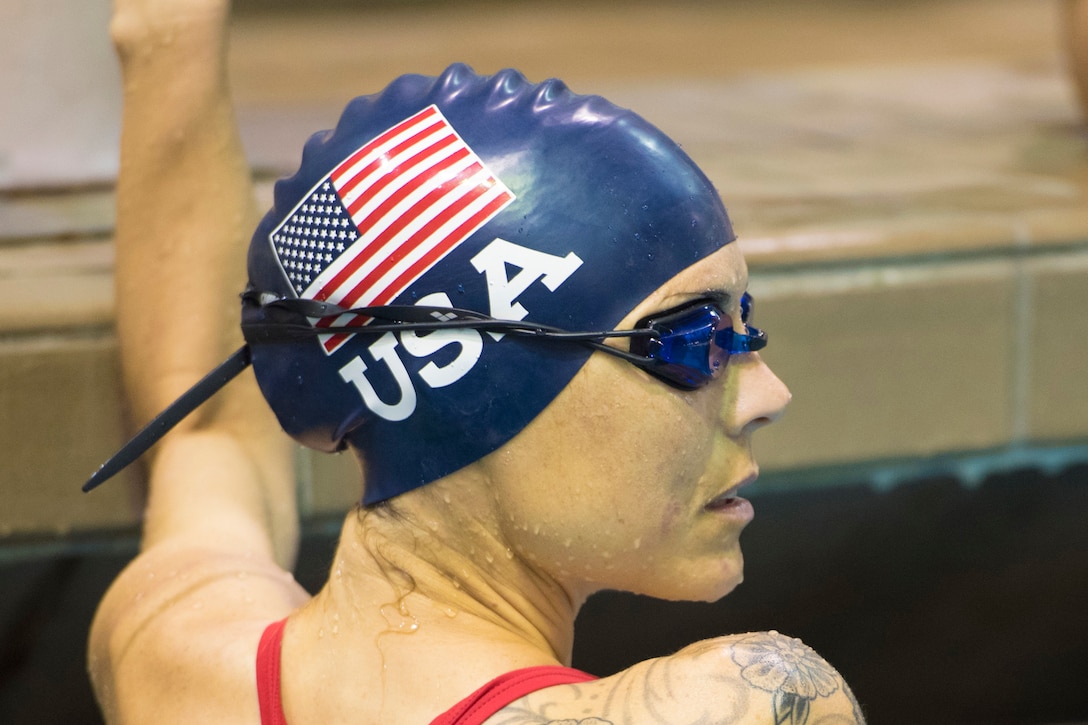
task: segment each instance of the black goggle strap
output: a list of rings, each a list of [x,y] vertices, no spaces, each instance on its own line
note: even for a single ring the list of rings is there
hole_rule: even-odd
[[[649,329],[613,330],[576,332],[538,323],[493,318],[480,312],[458,308],[412,305],[393,305],[370,307],[344,308],[333,304],[304,299],[271,299],[260,304],[267,310],[288,312],[290,317],[242,324],[243,332],[249,342],[284,342],[321,335],[343,333],[347,334],[413,331],[432,331],[446,329],[472,329],[497,332],[525,337],[585,343],[595,348],[635,361],[647,362],[651,359],[600,344],[603,338],[660,337],[659,331]],[[316,326],[301,318],[324,319],[340,317],[350,315],[361,321],[372,320],[369,324]],[[257,300],[247,292],[242,298],[251,303]]]
[[[386,322],[361,326],[344,325],[316,327],[304,319],[297,322],[281,320],[242,324],[247,343],[240,348],[159,414],[103,464],[81,487],[84,492],[91,491],[137,460],[177,424],[251,364],[250,342],[287,342],[332,333],[373,333],[391,331],[432,331],[446,329],[478,329],[529,337],[581,343],[641,366],[652,364],[652,359],[604,345],[600,340],[609,337],[628,337],[657,336],[658,332],[648,329],[572,332],[546,325],[496,319],[475,311],[452,308],[403,305],[346,309],[333,304],[303,299],[282,299],[260,300],[258,293],[249,290],[242,296],[245,303],[298,314],[308,318],[324,318],[350,315]]]
[[[83,492],[91,491],[136,460],[190,413],[211,397],[246,368],[251,362],[249,345],[243,345],[226,360],[214,369],[159,414],[103,464],[82,487]]]

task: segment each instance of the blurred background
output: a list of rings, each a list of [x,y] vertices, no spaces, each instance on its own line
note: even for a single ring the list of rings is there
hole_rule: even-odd
[[[613,593],[593,598],[579,617],[575,665],[602,675],[714,634],[770,628],[801,637],[841,669],[873,723],[1084,723],[1088,721],[1088,135],[1077,90],[1074,60],[1088,60],[1086,3],[1067,0],[739,0],[652,2],[496,0],[452,4],[420,0],[237,0],[230,69],[247,151],[266,201],[274,178],[295,169],[306,136],[334,124],[343,103],[406,72],[436,73],[457,60],[484,72],[515,66],[535,81],[553,76],[637,110],[681,142],[722,191],[751,268],[760,324],[773,340],[764,356],[795,392],[788,416],[756,438],[764,474],[751,493],[758,515],[745,534],[746,582],[715,605],[671,604]],[[109,0],[5,0],[0,15],[0,723],[100,723],[84,670],[86,632],[100,594],[137,549],[140,473],[135,470],[88,496],[78,486],[126,438],[112,323],[112,186],[117,164],[120,84],[107,33]],[[342,515],[359,494],[353,462],[299,453],[299,492],[306,530],[297,576],[312,590],[324,581]]]

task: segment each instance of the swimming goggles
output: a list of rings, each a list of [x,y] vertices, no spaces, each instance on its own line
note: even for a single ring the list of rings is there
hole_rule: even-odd
[[[635,337],[631,339],[630,352],[641,359],[625,358],[661,380],[679,389],[692,390],[704,386],[721,375],[731,355],[758,351],[767,345],[767,336],[762,330],[748,325],[753,313],[753,300],[747,292],[741,297],[741,318],[747,331],[733,330],[732,320],[715,302],[704,300],[686,304],[642,319],[635,326],[636,330],[644,329],[657,334]]]
[[[753,312],[753,300],[747,292],[741,297],[741,317],[747,331],[733,330],[731,319],[715,300],[701,299],[643,318],[632,329],[576,332],[532,322],[497,319],[476,311],[454,308],[407,305],[349,308],[309,299],[282,299],[270,293],[247,290],[242,296],[243,306],[260,308],[260,319],[243,322],[242,329],[247,343],[164,410],[102,466],[82,487],[85,492],[93,489],[137,459],[173,427],[248,366],[251,361],[250,344],[289,342],[327,334],[348,333],[421,332],[448,329],[473,329],[535,340],[574,342],[627,361],[669,385],[682,390],[695,390],[720,377],[731,355],[758,351],[767,345],[766,333],[748,324]],[[608,338],[629,338],[629,351],[603,343]],[[321,319],[332,323],[315,326]]]
[[[474,329],[532,339],[579,343],[629,362],[670,385],[683,390],[692,390],[704,386],[720,375],[731,355],[757,351],[766,346],[767,338],[763,331],[748,325],[753,309],[752,297],[746,292],[740,300],[741,318],[746,327],[746,332],[732,330],[732,320],[714,300],[701,299],[645,317],[629,330],[574,332],[534,322],[497,319],[472,310],[414,305],[346,308],[309,299],[281,299],[251,291],[243,295],[244,304],[259,304],[265,313],[264,320],[241,325],[249,343],[288,342],[317,335],[344,333],[420,332],[447,329]],[[606,338],[630,338],[630,350],[626,351],[603,343]],[[318,320],[336,322],[316,326]]]

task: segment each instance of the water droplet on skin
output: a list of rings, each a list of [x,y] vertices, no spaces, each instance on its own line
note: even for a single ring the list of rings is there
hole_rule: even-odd
[[[450,607],[445,607],[442,611],[445,616],[452,619],[456,617],[458,613],[454,608]]]
[[[332,628],[332,632],[333,636],[337,636],[339,631],[339,626],[335,624],[334,624]]]
[[[392,630],[397,633],[409,634],[419,630],[418,620],[408,612],[406,603],[402,601],[395,607],[391,604],[382,605],[380,611]]]
[[[439,527],[437,520],[432,520],[427,523],[428,528],[433,532],[437,532]]]
[[[325,633],[324,628],[320,628],[318,632],[318,638],[321,639],[323,638]]]
[[[512,560],[514,556],[514,552],[509,548],[507,548],[505,554],[506,552],[506,558],[510,560]]]
[[[449,493],[444,491],[443,495],[443,499],[444,503],[449,504],[451,503],[451,498]]]
[[[490,552],[489,552],[485,554],[485,558],[486,560],[489,564],[494,562],[494,558]]]
[[[535,535],[539,535],[540,533],[541,528],[540,524],[536,524],[533,529],[534,536]]]
[[[633,543],[633,548],[637,550],[638,549],[640,548],[641,544],[641,538],[637,538]]]

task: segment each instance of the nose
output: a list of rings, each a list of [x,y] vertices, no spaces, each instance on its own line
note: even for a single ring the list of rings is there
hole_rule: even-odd
[[[732,392],[729,409],[726,413],[726,426],[729,434],[734,436],[751,435],[754,431],[779,419],[784,413],[792,397],[788,388],[761,359],[758,353],[747,353],[730,360],[729,366],[734,366]]]

